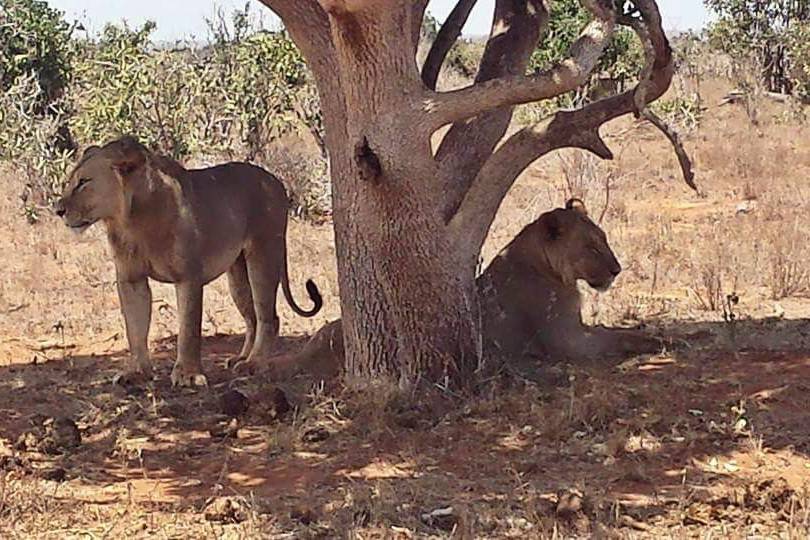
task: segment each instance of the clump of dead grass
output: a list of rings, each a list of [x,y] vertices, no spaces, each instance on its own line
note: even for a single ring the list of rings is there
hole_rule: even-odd
[[[779,221],[772,234],[768,259],[769,280],[768,284],[772,299],[777,300],[806,292],[810,286],[810,270],[807,269],[806,232],[802,230],[796,220]]]

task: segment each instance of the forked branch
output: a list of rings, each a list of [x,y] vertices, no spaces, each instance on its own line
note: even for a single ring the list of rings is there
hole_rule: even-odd
[[[640,12],[641,19],[634,17],[633,24],[649,53],[639,83],[632,89],[624,93],[592,103],[576,110],[558,112],[549,119],[521,130],[505,141],[483,166],[450,223],[451,228],[459,232],[459,241],[473,242],[480,248],[502,200],[521,172],[535,160],[554,150],[567,147],[582,148],[608,160],[613,156],[599,135],[600,126],[611,120],[630,113],[646,115],[646,104],[662,96],[670,85],[674,69],[672,52],[661,25],[661,20],[655,0],[636,0],[634,4]]]
[[[421,72],[423,82],[430,90],[435,90],[439,74],[442,66],[448,53],[459,37],[477,0],[459,0],[441,27],[433,43],[427,56]]]
[[[430,124],[433,129],[473,117],[489,110],[552,98],[573,90],[584,84],[597,64],[602,53],[613,33],[616,16],[611,3],[604,0],[583,0],[583,4],[590,10],[594,17],[571,47],[567,57],[549,69],[531,76],[518,75],[494,79],[451,92],[433,94],[426,100],[425,111],[428,115]]]
[[[485,163],[504,136],[512,119],[513,107],[502,107],[477,116],[472,119],[455,123],[442,139],[435,156],[441,172],[440,176],[445,179],[442,186],[445,202],[443,213],[447,220],[456,212],[464,196]],[[507,76],[525,74],[530,58],[547,26],[549,17],[544,0],[496,0],[492,26],[480,63],[475,84]]]

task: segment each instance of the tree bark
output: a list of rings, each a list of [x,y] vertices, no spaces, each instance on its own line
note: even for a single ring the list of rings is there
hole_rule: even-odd
[[[415,106],[425,90],[414,60],[414,32],[403,36],[402,29],[414,28],[413,13],[421,10],[382,10],[371,1],[367,7],[335,2],[326,10],[328,28],[315,28],[311,17],[287,28],[306,56],[317,82],[322,99],[332,176],[333,211],[340,292],[346,350],[346,374],[357,382],[386,377],[408,387],[422,380],[463,386],[480,363],[480,327],[474,281],[476,254],[457,251],[440,212],[441,199],[436,178],[438,173],[430,147],[430,132]],[[312,47],[312,34],[331,34],[331,47]]]

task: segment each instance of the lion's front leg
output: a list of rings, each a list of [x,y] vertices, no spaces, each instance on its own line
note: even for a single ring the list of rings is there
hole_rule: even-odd
[[[146,277],[133,281],[124,280],[119,276],[117,283],[119,299],[125,323],[126,331],[130,352],[130,361],[125,371],[116,376],[116,382],[133,383],[151,379],[153,374],[148,347],[148,336],[151,319],[152,294]]]
[[[659,338],[636,329],[612,328],[596,326],[588,329],[593,349],[606,356],[628,356],[640,354],[652,354],[661,352],[664,344]]]
[[[180,326],[178,337],[177,359],[171,375],[172,386],[207,386],[207,380],[202,370],[201,357],[201,333],[203,290],[201,282],[183,282],[175,285]]]

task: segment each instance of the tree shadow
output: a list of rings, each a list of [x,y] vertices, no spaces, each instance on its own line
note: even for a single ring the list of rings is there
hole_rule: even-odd
[[[492,395],[478,398],[436,421],[399,422],[396,414],[381,421],[388,427],[375,432],[346,413],[339,397],[331,398],[305,377],[277,384],[263,374],[236,379],[223,363],[241,347],[241,336],[219,335],[204,339],[204,360],[211,387],[202,390],[172,389],[169,380],[175,340],[165,340],[153,345],[157,379],[144,388],[124,388],[110,383],[125,358],[124,350],[98,356],[81,356],[34,365],[12,365],[0,369],[0,399],[5,417],[0,434],[9,446],[30,429],[37,415],[73,418],[82,430],[82,445],[59,456],[27,452],[35,471],[56,467],[65,469],[68,478],[85,487],[86,503],[135,499],[147,504],[199,505],[213,493],[251,495],[278,505],[293,505],[296,500],[325,501],[334,497],[335,490],[390,483],[412,494],[421,492],[423,506],[457,500],[481,505],[485,494],[508,498],[518,484],[536,495],[581,485],[604,497],[636,504],[639,517],[650,515],[714,485],[738,481],[742,473],[755,475],[770,459],[782,459],[779,471],[795,489],[806,480],[810,437],[810,320],[752,320],[714,323],[677,321],[660,326],[680,347],[661,356],[626,359],[617,364],[554,366],[558,376],[541,385],[517,380],[493,386]],[[249,410],[239,421],[237,437],[220,437],[230,418],[222,413],[221,395],[236,388],[249,398]],[[279,420],[276,387],[283,390],[294,410]],[[302,347],[305,337],[281,339],[276,352],[282,353]],[[311,435],[318,426],[327,426],[330,437]],[[375,407],[375,403],[359,403],[354,408]]]

